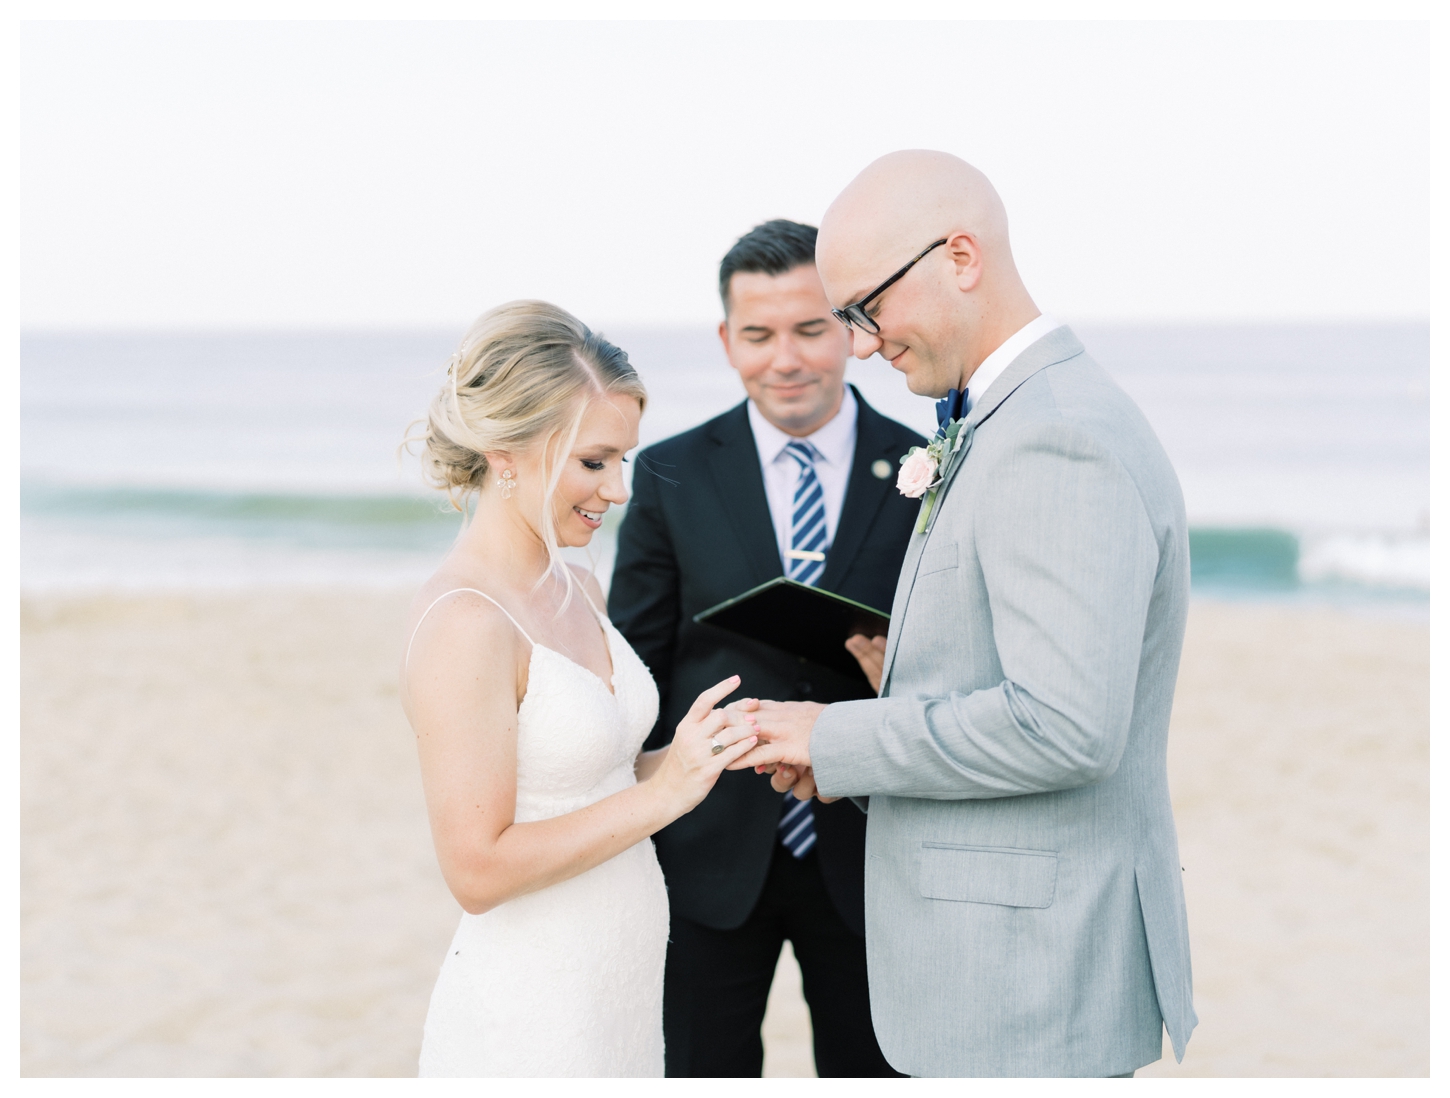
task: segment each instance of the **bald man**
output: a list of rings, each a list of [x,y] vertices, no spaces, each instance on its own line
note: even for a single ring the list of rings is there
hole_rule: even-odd
[[[883,644],[854,639],[853,649],[879,687],[879,698],[824,705],[805,702],[740,702],[768,740],[736,764],[773,770],[776,788],[825,799],[850,796],[867,809],[866,930],[872,1019],[883,1051],[894,1068],[918,1076],[1124,1076],[1160,1058],[1165,1026],[1179,1060],[1196,1021],[1178,850],[1166,779],[1166,742],[1188,600],[1188,542],[1182,493],[1167,457],[1144,417],[1065,327],[1039,313],[1014,266],[1003,203],[983,173],[943,152],[895,152],[869,165],[832,204],[820,228],[816,258],[826,294],[861,359],[879,352],[918,394],[940,399],[937,442],[903,466],[901,486],[922,499]]]

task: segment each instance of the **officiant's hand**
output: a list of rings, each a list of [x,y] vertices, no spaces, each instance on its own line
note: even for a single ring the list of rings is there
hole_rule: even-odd
[[[879,694],[880,690],[886,645],[886,636],[868,637],[862,634],[854,634],[846,640],[845,647],[857,659],[873,690]]]
[[[752,721],[759,733],[760,743],[729,765],[728,770],[786,764],[803,771],[810,766],[809,743],[812,728],[824,705],[812,702],[782,702],[745,699],[727,707],[748,721]]]

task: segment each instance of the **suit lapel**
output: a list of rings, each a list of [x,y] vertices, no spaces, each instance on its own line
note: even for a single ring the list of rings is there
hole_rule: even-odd
[[[752,585],[758,585],[783,574],[773,524],[765,491],[755,439],[750,429],[746,406],[744,402],[718,419],[710,434],[712,445],[708,460],[712,477],[723,506],[723,513],[739,542],[752,578]]]
[[[896,653],[900,639],[902,619],[914,583],[918,566],[927,541],[929,531],[922,534],[912,534],[902,566],[902,571],[892,609],[891,622],[888,632],[888,645],[884,658],[880,690],[880,696],[887,696]]]
[[[975,430],[996,411],[1013,392],[1038,371],[1083,353],[1084,347],[1068,327],[1064,326],[1049,333],[1023,351],[994,382],[972,408],[962,429],[963,443],[949,458],[926,530],[912,538],[903,566],[903,580],[910,574],[912,586],[923,551],[944,505],[944,498],[970,451]],[[882,696],[886,695],[900,638],[901,624],[897,619],[898,611],[893,606],[893,621],[882,673]],[[905,611],[905,600],[901,600],[901,612]]]
[[[873,521],[890,492],[894,490],[895,472],[901,448],[888,429],[886,420],[866,403],[857,390],[852,386],[858,407],[855,451],[835,535],[819,585],[828,590],[835,590],[865,542]],[[888,462],[891,470],[885,478],[876,476],[871,467],[880,459]]]
[[[966,437],[947,465],[928,529],[928,534],[943,503],[943,498],[965,461],[975,430],[998,409],[1011,394],[1034,374],[1047,367],[1069,359],[1083,352],[1083,346],[1069,328],[1063,326],[1049,333],[1023,351],[993,383],[967,416],[962,432]]]

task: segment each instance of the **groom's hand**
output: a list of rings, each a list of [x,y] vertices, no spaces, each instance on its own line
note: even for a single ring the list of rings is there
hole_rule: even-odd
[[[757,746],[730,765],[729,769],[741,769],[771,765],[787,764],[801,771],[810,766],[809,747],[810,734],[817,718],[825,706],[815,702],[779,702],[748,699],[726,708],[735,709],[758,728],[760,741]]]
[[[751,762],[759,747],[739,759],[736,770],[752,764],[757,773],[770,773],[772,787],[779,793],[792,792],[798,800],[806,801],[815,796],[823,803],[830,803],[839,798],[821,796],[816,786],[808,755],[810,732],[823,706],[817,703],[790,703],[764,702],[754,699],[744,699],[726,708],[734,712],[735,719],[750,723],[761,737],[761,746],[765,746],[767,740],[774,739],[777,754],[790,752],[789,761],[773,757],[768,761]]]
[[[813,768],[807,767],[802,770],[786,764],[782,764],[773,769],[771,781],[772,788],[781,793],[792,792],[797,799],[804,801],[814,796],[823,804],[832,803],[840,798],[821,795],[814,782]],[[758,772],[769,771],[771,767],[756,767]]]

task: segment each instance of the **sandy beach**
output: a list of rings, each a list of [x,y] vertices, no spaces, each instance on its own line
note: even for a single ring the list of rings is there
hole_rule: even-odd
[[[414,1074],[427,996],[459,913],[434,866],[410,733],[398,707],[395,672],[406,593],[358,592],[23,598],[21,648],[21,1074],[32,1076],[398,1076]],[[1195,602],[1175,708],[1169,760],[1190,918],[1199,1027],[1181,1066],[1170,1055],[1141,1074],[1209,1076],[1415,1076],[1429,1072],[1429,630],[1427,622],[1311,607]],[[797,986],[780,982],[768,1018],[767,1074],[810,1074],[809,1026]]]

